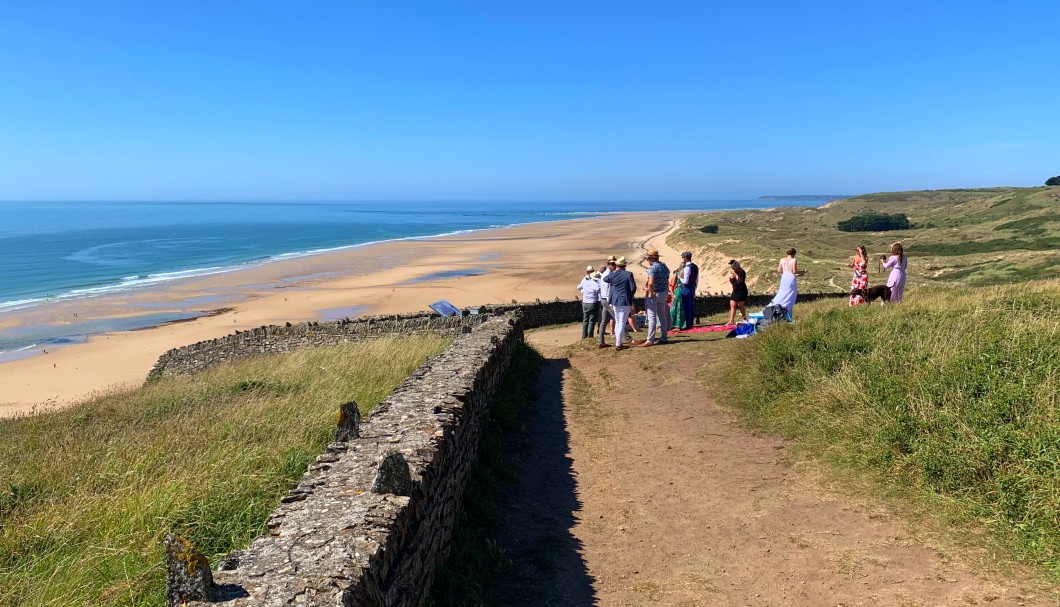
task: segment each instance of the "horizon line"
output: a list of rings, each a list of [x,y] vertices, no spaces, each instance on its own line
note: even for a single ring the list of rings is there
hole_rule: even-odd
[[[682,203],[705,202],[746,201],[761,200],[765,197],[809,197],[836,196],[832,194],[808,194],[786,195],[765,194],[753,197],[699,198],[664,198],[596,199],[574,198],[570,199],[490,198],[425,198],[421,199],[405,198],[267,198],[258,199],[250,198],[191,198],[187,199],[175,198],[93,198],[79,199],[57,198],[35,199],[0,199],[0,203],[49,203],[66,202],[89,203],[120,203],[124,202],[163,203],[403,203],[420,203],[424,202],[439,203],[470,203],[483,202],[506,203],[539,203],[543,202],[556,203]],[[859,196],[864,194],[839,195],[840,198]]]

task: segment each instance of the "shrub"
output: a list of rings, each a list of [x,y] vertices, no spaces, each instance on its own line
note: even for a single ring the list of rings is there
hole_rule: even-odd
[[[1060,176],[1055,176],[1046,180],[1045,185],[1048,186],[1060,186]]]
[[[872,211],[865,211],[854,216],[849,219],[838,222],[836,227],[841,231],[850,232],[883,231],[910,229],[912,226],[907,216],[903,213],[889,214]]]
[[[710,224],[699,228],[702,233],[712,234],[716,234],[719,230],[719,226],[716,224]]]

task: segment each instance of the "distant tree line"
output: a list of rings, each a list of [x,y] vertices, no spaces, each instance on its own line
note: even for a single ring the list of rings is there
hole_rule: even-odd
[[[911,229],[912,225],[905,213],[889,214],[872,211],[864,211],[846,220],[838,222],[836,227],[841,231],[850,232],[883,231]]]
[[[1045,185],[1048,186],[1060,186],[1060,176],[1055,176],[1046,180]]]

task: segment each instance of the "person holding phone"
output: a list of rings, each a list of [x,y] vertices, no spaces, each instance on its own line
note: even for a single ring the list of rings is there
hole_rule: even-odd
[[[730,316],[727,324],[734,324],[737,309],[741,312],[744,321],[748,320],[746,309],[746,303],[748,296],[748,289],[746,283],[746,272],[741,266],[738,260],[732,259],[729,263],[728,279],[732,287],[732,292],[730,298]]]
[[[887,281],[887,285],[891,290],[891,303],[900,303],[903,295],[906,278],[907,259],[904,253],[903,245],[898,241],[891,245],[890,257],[880,256],[880,260],[884,262],[882,268],[891,270]]]

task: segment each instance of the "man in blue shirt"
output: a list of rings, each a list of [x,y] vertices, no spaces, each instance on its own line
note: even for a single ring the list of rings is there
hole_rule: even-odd
[[[650,265],[647,270],[647,282],[645,288],[645,305],[647,321],[647,337],[642,346],[649,347],[659,343],[663,344],[668,343],[669,313],[667,304],[669,268],[659,260],[659,250],[651,249],[647,251],[647,260]],[[661,335],[656,343],[656,329],[661,331]]]
[[[623,344],[630,311],[637,288],[633,274],[626,270],[627,264],[625,257],[619,257],[616,263],[617,269],[602,278],[604,282],[609,284],[609,302],[614,312],[615,351],[627,349]]]

